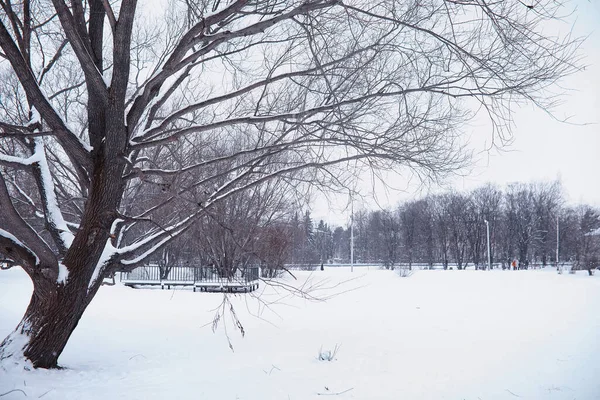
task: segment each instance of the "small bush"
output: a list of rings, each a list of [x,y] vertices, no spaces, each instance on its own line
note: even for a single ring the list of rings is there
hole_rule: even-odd
[[[284,269],[282,268],[277,268],[261,267],[261,277],[264,278],[280,278],[282,277],[284,273]]]
[[[310,271],[316,271],[320,266],[320,264],[287,264],[286,267],[287,270],[291,270]]]
[[[399,277],[408,277],[412,275],[413,274],[413,270],[409,269],[407,266],[401,266],[395,269],[395,270]]]
[[[324,350],[321,346],[317,359],[320,361],[334,361],[336,358],[337,352],[339,351],[340,345],[336,344],[333,350]]]
[[[315,265],[305,264],[301,264],[298,269],[304,271],[315,271],[318,269],[318,265],[314,264]]]

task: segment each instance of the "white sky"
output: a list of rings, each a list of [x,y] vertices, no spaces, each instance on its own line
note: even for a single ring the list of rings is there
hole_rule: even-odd
[[[562,105],[552,111],[559,120],[569,117],[572,124],[562,123],[551,117],[542,110],[525,107],[517,110],[514,115],[514,139],[511,145],[500,151],[485,151],[491,136],[489,124],[470,125],[465,133],[471,137],[471,146],[479,155],[467,176],[456,177],[445,182],[445,188],[453,187],[459,190],[469,190],[490,181],[502,186],[508,183],[560,179],[568,201],[572,203],[584,203],[600,206],[600,181],[597,176],[600,169],[600,3],[596,0],[576,0],[577,10],[573,16],[575,36],[589,36],[580,51],[584,58],[585,70],[565,79],[561,84],[567,91]],[[380,185],[373,189],[368,177],[358,184],[368,204],[355,203],[355,209],[363,207],[370,209],[394,206],[401,200],[419,197],[429,191],[440,191],[445,189],[437,187],[424,188],[394,174],[387,174],[386,182],[401,190],[387,189]],[[323,196],[317,196],[311,208],[314,221],[322,219],[333,225],[345,225],[349,219],[348,196],[333,196],[328,200]]]

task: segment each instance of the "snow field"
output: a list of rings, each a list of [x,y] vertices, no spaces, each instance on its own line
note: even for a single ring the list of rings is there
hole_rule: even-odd
[[[333,398],[345,399],[579,399],[600,399],[600,276],[588,277],[586,270],[576,275],[558,275],[553,269],[530,271],[419,271],[405,279],[391,271],[357,268],[353,274],[346,269],[329,268],[322,272],[296,272],[297,282],[287,276],[282,282],[297,287],[312,287],[311,295],[324,301],[293,296],[277,286],[260,287],[261,301],[247,295],[233,295],[230,299],[246,333],[243,339],[227,312],[213,334],[210,326],[223,298],[223,294],[173,290],[131,289],[120,286],[102,288],[81,321],[59,361],[66,370],[28,372],[8,367],[0,370],[0,394],[18,389],[0,399],[44,398],[48,399],[270,399],[293,400]],[[5,337],[18,323],[28,303],[31,286],[22,270],[11,270],[0,273],[0,336]],[[317,361],[319,350],[332,350],[340,345],[335,361]],[[235,350],[229,350],[227,334]]]

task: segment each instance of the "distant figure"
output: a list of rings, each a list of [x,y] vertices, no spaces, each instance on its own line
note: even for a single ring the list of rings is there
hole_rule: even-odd
[[[517,270],[518,268],[518,261],[515,259],[514,258],[511,265],[513,270]]]
[[[323,263],[321,263],[320,270],[323,271],[324,271],[324,267]]]

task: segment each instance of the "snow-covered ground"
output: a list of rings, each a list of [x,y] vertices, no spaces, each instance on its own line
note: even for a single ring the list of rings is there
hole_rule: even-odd
[[[400,278],[393,272],[362,268],[352,273],[344,269],[329,269],[312,273],[297,272],[298,282],[287,278],[284,283],[313,288],[313,295],[322,298],[338,294],[322,302],[289,296],[283,289],[261,286],[262,304],[246,295],[232,296],[232,302],[246,332],[244,339],[235,329],[230,315],[226,315],[214,334],[211,329],[212,320],[223,296],[215,293],[194,293],[188,290],[137,290],[119,286],[102,288],[84,316],[60,360],[65,370],[23,372],[16,369],[0,370],[0,394],[19,388],[1,399],[216,399],[295,400],[327,398],[354,399],[511,399],[600,399],[600,276],[590,277],[585,273],[558,275],[554,270],[504,271],[419,271],[409,278]],[[4,337],[17,325],[29,300],[30,284],[21,270],[0,272],[0,336]],[[337,345],[341,346],[334,361],[317,361],[318,351],[332,349]],[[230,351],[224,325],[235,350]]]

